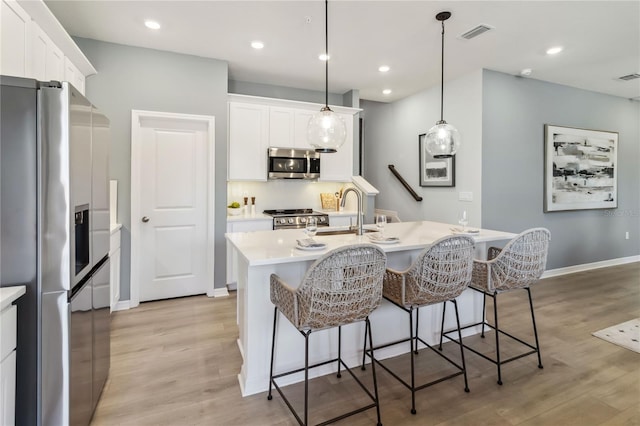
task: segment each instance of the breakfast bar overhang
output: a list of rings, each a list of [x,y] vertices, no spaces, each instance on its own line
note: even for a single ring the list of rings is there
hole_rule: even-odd
[[[303,230],[278,230],[226,234],[227,243],[234,255],[234,268],[237,272],[237,320],[239,328],[238,344],[243,360],[239,380],[243,397],[265,391],[269,383],[269,366],[274,307],[270,300],[270,274],[275,273],[292,285],[298,284],[311,264],[328,251],[342,246],[372,241],[366,234],[359,236],[352,234],[316,236],[316,240],[328,244],[324,250],[301,250],[296,248],[296,241],[305,237]],[[379,244],[387,256],[387,266],[399,270],[407,269],[421,251],[439,238],[452,234],[452,224],[427,221],[389,223],[385,229],[385,235],[398,237],[399,241],[393,244]],[[406,317],[384,299],[381,304],[370,316],[373,332],[374,345],[378,346],[408,336]],[[286,321],[281,321],[277,340],[274,373],[304,366],[304,351],[299,350],[303,340],[298,331]],[[362,347],[364,335],[364,322],[342,328],[342,357],[349,366],[354,367],[362,363]],[[315,332],[310,338],[310,364],[337,357],[337,329]],[[468,289],[458,299],[461,325],[482,321],[482,295]],[[436,342],[439,337],[442,306],[438,305],[421,309],[420,336],[429,343]],[[481,229],[472,235],[476,243],[476,259],[486,259],[487,242],[510,240],[517,234]],[[377,359],[382,359],[408,352],[409,346],[397,345],[374,352]],[[314,370],[314,377],[333,372],[335,366],[331,364]],[[304,378],[301,374],[288,376],[282,384],[299,382]],[[455,318],[447,316],[444,329],[454,328]],[[469,327],[462,335],[476,334],[477,330]]]

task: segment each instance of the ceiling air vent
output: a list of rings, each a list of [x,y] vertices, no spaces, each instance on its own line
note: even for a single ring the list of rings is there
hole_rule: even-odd
[[[460,34],[460,38],[467,39],[471,39],[476,37],[484,33],[493,29],[495,28],[486,24],[479,24],[479,25],[467,31],[461,35]]]
[[[640,74],[636,73],[632,73],[634,74],[630,74],[623,76],[622,76],[617,79],[627,81],[636,79],[640,78]]]

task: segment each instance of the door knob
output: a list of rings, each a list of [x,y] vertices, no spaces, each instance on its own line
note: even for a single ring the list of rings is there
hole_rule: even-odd
[[[150,219],[146,216],[145,216],[143,217],[142,218],[142,222],[145,223],[149,222]]]

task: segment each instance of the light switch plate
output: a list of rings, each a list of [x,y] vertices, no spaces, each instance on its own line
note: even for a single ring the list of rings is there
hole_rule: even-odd
[[[471,192],[466,192],[463,191],[459,192],[459,200],[462,201],[473,201],[473,193]]]

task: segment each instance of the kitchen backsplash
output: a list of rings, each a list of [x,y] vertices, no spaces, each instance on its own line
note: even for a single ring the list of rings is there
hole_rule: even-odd
[[[243,197],[248,196],[251,205],[251,197],[256,196],[256,212],[261,212],[266,209],[303,208],[311,208],[315,210],[321,210],[321,202],[320,193],[336,193],[342,188],[352,186],[352,182],[312,182],[300,180],[278,180],[265,182],[227,182],[227,205],[234,201],[243,204]],[[348,210],[356,210],[356,197],[350,195],[344,208]]]

